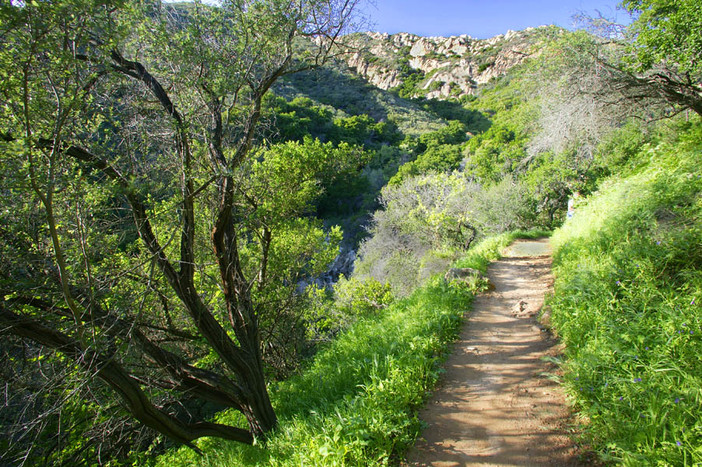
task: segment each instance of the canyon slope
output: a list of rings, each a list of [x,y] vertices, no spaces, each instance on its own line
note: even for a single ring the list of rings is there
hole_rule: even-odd
[[[475,39],[467,35],[447,37],[423,37],[406,33],[390,34],[369,32],[354,34],[346,37],[344,43],[350,51],[343,56],[347,65],[371,84],[385,91],[403,86],[407,92],[405,97],[423,97],[434,99],[458,98],[476,93],[479,86],[508,73],[510,69],[524,62],[527,58],[539,54],[548,40],[562,33],[561,29],[551,26],[542,26],[521,31],[513,31],[488,39]]]

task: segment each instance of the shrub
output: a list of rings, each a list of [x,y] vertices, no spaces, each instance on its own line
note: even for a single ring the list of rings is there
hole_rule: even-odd
[[[424,175],[407,179],[397,186],[389,186],[383,189],[381,202],[385,210],[375,212],[370,232],[371,237],[362,244],[359,251],[360,260],[356,262],[356,274],[373,277],[381,282],[389,282],[397,295],[404,296],[425,279],[453,261],[477,239],[488,235],[512,230],[523,226],[524,197],[521,185],[508,178],[490,187],[484,187],[467,179],[464,175],[457,173]]]
[[[395,186],[401,184],[403,180],[409,177],[435,172],[449,172],[458,168],[463,157],[461,147],[457,145],[442,144],[431,146],[415,160],[407,163],[401,166],[396,174],[390,179],[389,184]]]

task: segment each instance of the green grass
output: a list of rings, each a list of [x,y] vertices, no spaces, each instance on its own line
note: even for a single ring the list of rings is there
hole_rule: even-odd
[[[613,179],[587,201],[553,238],[555,250],[555,294],[551,301],[553,325],[566,345],[564,382],[583,420],[587,439],[601,454],[602,459],[624,465],[699,465],[702,461],[702,277],[699,267],[702,262],[702,184],[701,137],[683,136],[681,141],[643,149],[640,156],[650,160],[645,167],[625,179]]]
[[[172,451],[160,457],[157,463],[171,467],[179,465],[235,466],[252,465],[360,465],[386,465],[396,463],[415,441],[421,429],[417,413],[438,379],[448,346],[454,341],[460,328],[463,316],[473,297],[473,291],[459,284],[448,284],[439,277],[435,277],[409,297],[396,302],[376,315],[362,318],[326,348],[320,352],[302,373],[271,387],[271,396],[280,420],[279,428],[271,436],[266,445],[246,446],[215,439],[199,440],[198,445],[206,453],[202,457],[185,448]],[[487,240],[476,246],[457,266],[485,269],[489,261],[499,257],[499,251],[522,233],[506,235]],[[227,412],[219,415],[220,422],[239,424],[243,422],[236,412]]]

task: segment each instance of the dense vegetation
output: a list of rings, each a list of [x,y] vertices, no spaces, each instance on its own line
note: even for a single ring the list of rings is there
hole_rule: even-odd
[[[447,283],[437,277],[405,298],[394,301],[382,309],[368,310],[337,339],[319,353],[303,373],[275,386],[271,396],[281,419],[279,433],[264,446],[244,447],[212,441],[200,445],[208,452],[203,460],[192,451],[184,450],[161,458],[162,465],[191,465],[195,462],[211,465],[382,465],[398,462],[398,456],[413,444],[421,428],[416,412],[439,377],[441,360],[449,343],[454,340],[460,328],[461,318],[479,284],[472,288],[460,283]],[[499,250],[507,246],[516,235],[506,235],[481,244],[462,262],[465,266],[485,270],[489,261],[499,257]]]
[[[702,411],[702,323],[700,317],[702,246],[702,158],[702,125],[675,126],[669,133],[632,154],[632,166],[625,175],[608,180],[597,193],[577,208],[577,212],[553,238],[557,249],[555,294],[551,302],[554,324],[566,346],[565,383],[586,423],[588,438],[603,449],[603,458],[631,465],[663,463],[669,465],[694,465],[702,459],[702,434],[699,415]]]
[[[171,6],[152,1],[106,4],[90,0],[0,3],[0,93],[0,189],[5,203],[0,214],[0,349],[6,398],[0,413],[0,463],[50,464],[369,465],[398,463],[421,429],[416,413],[437,380],[442,359],[480,283],[446,283],[441,277],[450,266],[485,269],[505,245],[532,229],[553,229],[557,282],[550,304],[554,329],[566,344],[563,380],[581,417],[586,442],[606,460],[626,464],[693,465],[702,461],[701,345],[702,252],[700,36],[702,11],[698,0],[623,2],[635,17],[626,29],[600,18],[590,23],[595,34],[549,30],[531,37],[534,57],[480,88],[476,96],[438,101],[422,99],[417,84],[428,77],[410,67],[407,54],[384,58],[403,70],[404,85],[387,93],[367,84],[333,56],[341,52],[332,39],[353,26],[355,2],[301,1],[291,10],[287,1],[224,2],[220,8],[197,3]],[[575,215],[566,221],[567,200],[576,198]]]

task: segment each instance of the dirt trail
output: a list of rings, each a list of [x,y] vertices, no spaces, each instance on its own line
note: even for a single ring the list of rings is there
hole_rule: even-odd
[[[535,317],[543,305],[544,294],[552,286],[550,253],[547,240],[519,241],[512,245],[503,259],[492,264],[487,273],[495,287],[494,291],[478,296],[457,344],[446,363],[439,388],[420,415],[428,425],[414,449],[409,454],[406,466],[465,466],[470,465],[493,466],[578,466],[576,446],[567,436],[569,413],[559,387],[546,374],[556,370],[554,365],[544,361],[543,357],[558,354],[556,341],[540,326]]]

